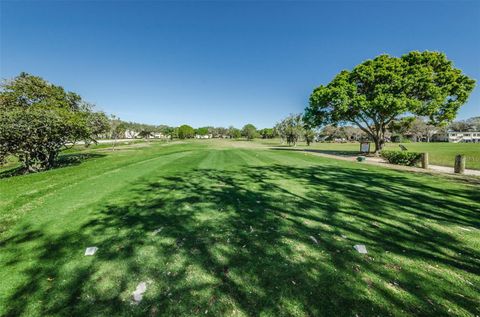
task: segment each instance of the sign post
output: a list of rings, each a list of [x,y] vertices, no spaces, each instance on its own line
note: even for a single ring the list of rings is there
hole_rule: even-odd
[[[360,151],[362,154],[366,154],[370,153],[370,142],[361,142],[360,145]]]

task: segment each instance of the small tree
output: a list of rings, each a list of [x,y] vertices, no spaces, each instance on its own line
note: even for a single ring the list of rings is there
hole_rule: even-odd
[[[238,129],[232,126],[230,126],[227,133],[228,137],[232,139],[237,139],[241,137],[241,131]]]
[[[251,140],[255,138],[257,133],[257,131],[256,127],[252,124],[246,124],[242,129],[241,133],[243,137],[247,138],[247,140]]]
[[[415,119],[415,117],[401,117],[403,118],[396,119],[391,122],[388,126],[388,130],[395,136],[397,136],[401,141],[401,137],[403,137],[408,132],[411,127],[412,124]]]
[[[463,120],[459,121],[455,121],[453,122],[449,125],[449,129],[453,131],[462,132],[475,130],[476,127],[470,122]]]
[[[304,138],[307,144],[307,146],[310,146],[311,143],[314,142],[315,138],[316,135],[314,130],[306,128],[304,131]]]
[[[223,127],[215,127],[213,131],[213,137],[220,138],[222,138],[228,135],[228,129],[227,129]]]
[[[172,139],[174,134],[174,128],[166,125],[161,125],[157,127],[157,131],[161,133],[166,137]]]
[[[475,81],[466,76],[449,61],[443,53],[427,52],[411,52],[398,58],[387,55],[381,55],[372,60],[368,60],[357,66],[351,71],[342,71],[327,86],[320,86],[314,90],[310,97],[310,103],[305,112],[305,120],[312,126],[320,126],[332,123],[351,123],[357,126],[370,136],[375,144],[375,154],[384,147],[386,129],[391,122],[405,114],[411,114],[419,116],[427,116],[432,124],[441,125],[454,119],[458,110],[467,100],[475,85]]]
[[[296,144],[301,137],[304,136],[305,131],[304,124],[301,113],[296,115],[292,114],[280,122],[276,124],[275,129],[281,137],[282,139],[286,141],[288,145],[296,146]]]
[[[125,133],[126,129],[125,125],[120,119],[120,118],[114,115],[111,115],[110,118],[109,122],[110,132],[111,137],[113,140],[112,147],[112,151],[115,151],[115,147],[119,136]]]
[[[338,133],[338,128],[333,125],[325,125],[320,129],[319,136],[320,136],[322,140],[330,140],[336,137]]]
[[[179,127],[177,132],[178,134],[178,138],[183,139],[192,138],[194,137],[195,131],[191,126],[187,125],[183,125]]]
[[[209,127],[202,127],[197,129],[196,129],[195,133],[198,135],[204,136],[209,134]]]
[[[84,102],[79,95],[71,92],[66,92],[62,87],[51,84],[41,78],[24,73],[9,81],[2,83],[0,91],[0,161],[11,155],[17,157],[22,164],[25,172],[33,172],[51,168],[60,151],[68,146],[72,146],[78,141],[84,141],[87,145],[91,142],[96,142],[95,138],[100,134],[105,132],[108,125],[106,116],[102,113],[92,111],[93,106]]]
[[[466,121],[468,125],[470,130],[475,131],[480,131],[480,116],[476,116],[478,117],[473,117],[466,120]]]
[[[153,134],[153,132],[147,129],[144,129],[139,132],[138,136],[145,139],[149,139]]]
[[[351,126],[342,126],[341,129],[345,137],[348,141],[358,141],[362,140],[366,136],[364,132],[357,127]]]
[[[415,117],[411,122],[411,123],[407,131],[409,133],[415,137],[415,142],[426,140],[424,141],[430,142],[430,139],[436,128],[435,126],[430,124],[420,117]]]
[[[275,137],[276,135],[276,130],[273,128],[265,128],[258,131],[258,132],[262,138],[263,139],[271,139]]]

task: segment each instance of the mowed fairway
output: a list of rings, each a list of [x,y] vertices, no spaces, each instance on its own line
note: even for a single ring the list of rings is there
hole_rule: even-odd
[[[41,173],[0,179],[0,316],[15,316],[196,316],[372,316],[445,315],[474,316],[480,314],[480,194],[479,184],[456,181],[444,177],[395,171],[374,166],[328,159],[293,151],[270,150],[257,144],[251,147],[248,142],[192,142],[175,144],[126,147],[114,152],[103,149],[84,153],[84,160],[78,164]],[[132,304],[132,293],[140,282],[146,282],[147,289],[140,304]],[[364,243],[369,254],[358,254],[352,246]],[[98,246],[96,255],[84,257],[85,247]]]

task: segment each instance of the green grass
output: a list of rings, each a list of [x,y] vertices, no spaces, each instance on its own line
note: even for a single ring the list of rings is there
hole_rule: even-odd
[[[97,144],[90,144],[89,146],[81,145],[76,145],[70,148],[63,150],[60,155],[57,165],[62,166],[76,164],[85,158],[79,153],[86,153],[86,156],[88,156],[92,150],[112,150],[112,143],[99,143]],[[161,143],[159,144],[170,142],[165,140],[151,139],[147,141],[143,139],[134,139],[127,141],[119,141],[115,144],[115,148],[113,150],[117,149],[133,147],[140,146],[148,146]],[[21,166],[17,158],[12,156],[9,156],[4,164],[0,165],[0,174],[7,171],[11,174],[16,174],[17,170],[13,170]]]
[[[386,149],[396,150],[400,150],[399,144],[403,144],[409,151],[418,152],[428,152],[429,156],[430,164],[454,167],[455,155],[462,154],[466,156],[466,167],[470,169],[480,169],[480,143],[445,143],[441,142],[423,143],[386,143]],[[315,143],[308,148],[329,154],[353,155],[358,154],[360,146],[359,143]],[[280,140],[274,140],[259,140],[260,143],[272,146],[280,146]],[[307,148],[302,141],[297,147]],[[372,143],[371,147],[372,151],[374,147]]]
[[[448,315],[469,316],[480,315],[480,195],[477,181],[466,182],[433,175],[402,172],[369,165],[328,159],[294,151],[271,150],[248,142],[211,141],[126,148],[115,152],[99,150],[83,152],[78,163],[42,173],[0,179],[0,316],[130,316],[143,315],[182,316],[375,316]],[[140,281],[149,282],[144,299],[139,305],[131,305],[132,292]],[[366,244],[369,254],[359,255],[352,247],[357,244]],[[100,249],[93,257],[83,256],[87,246],[96,246]],[[153,231],[160,228],[161,232],[154,236]]]

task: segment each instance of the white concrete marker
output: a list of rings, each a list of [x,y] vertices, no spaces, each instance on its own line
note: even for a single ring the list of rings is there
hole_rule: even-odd
[[[355,245],[354,247],[359,253],[363,254],[367,254],[367,250],[365,246],[366,245]]]
[[[140,303],[143,298],[143,294],[146,290],[147,289],[147,285],[146,282],[140,282],[137,286],[136,290],[133,293],[133,299],[135,303],[136,304]]]
[[[90,256],[95,254],[98,249],[97,247],[87,247],[85,252],[85,256]]]

